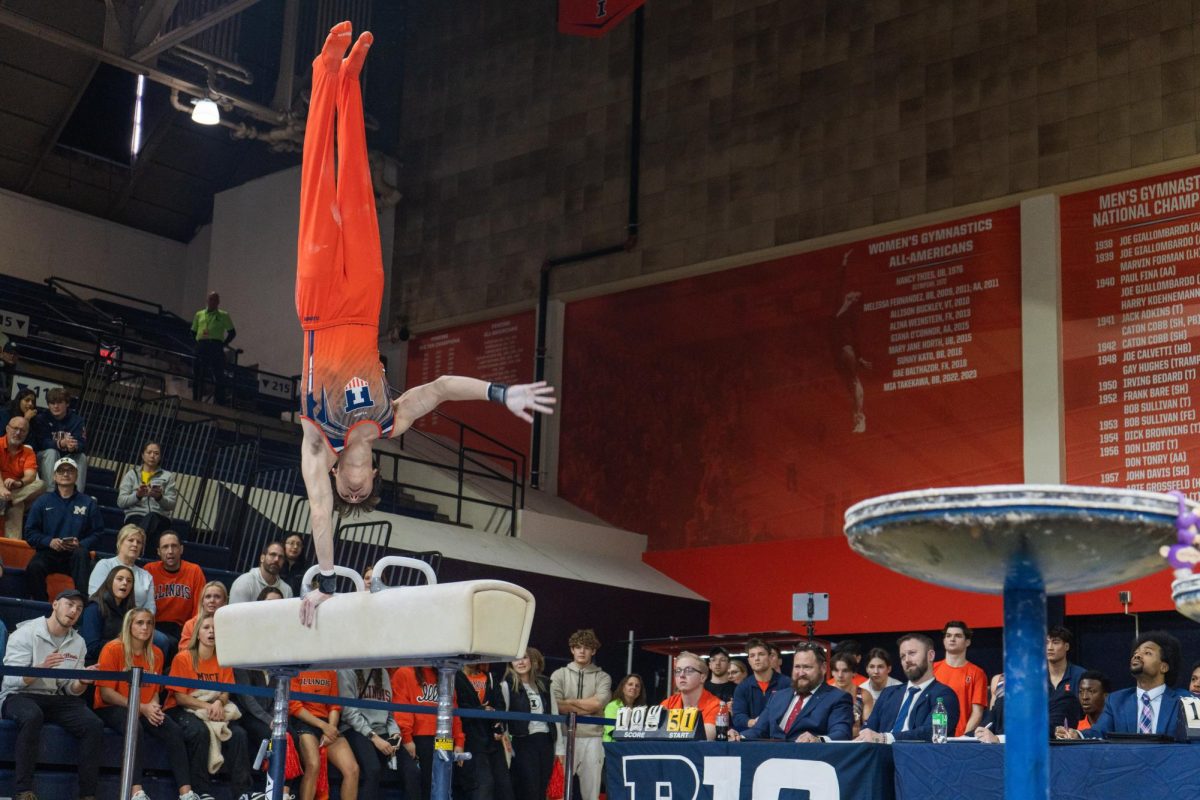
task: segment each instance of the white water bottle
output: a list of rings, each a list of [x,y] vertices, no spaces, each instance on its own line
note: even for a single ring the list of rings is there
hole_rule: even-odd
[[[947,736],[948,718],[942,698],[939,697],[936,701],[936,705],[931,718],[932,726],[932,743],[947,743]]]

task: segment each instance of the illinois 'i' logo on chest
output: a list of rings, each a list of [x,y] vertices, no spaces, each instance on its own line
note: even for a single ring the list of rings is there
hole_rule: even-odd
[[[345,411],[351,411],[372,406],[374,402],[372,398],[368,382],[358,377],[354,377],[344,386],[345,396]]]

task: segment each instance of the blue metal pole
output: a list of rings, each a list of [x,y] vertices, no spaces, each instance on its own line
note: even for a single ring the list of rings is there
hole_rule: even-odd
[[[1045,591],[1040,573],[1028,559],[1018,558],[1009,569],[1004,590],[1004,649],[1005,693],[1005,800],[1049,800],[1049,758],[1048,679],[1045,653],[1046,615]]]
[[[283,800],[284,794],[287,745],[287,730],[290,682],[290,676],[296,674],[295,670],[278,670],[270,673],[275,685],[274,711],[271,742],[269,752],[269,767],[266,785],[266,796],[271,800]]]
[[[452,770],[455,762],[453,747],[453,699],[455,674],[457,670],[453,664],[439,664],[438,703],[431,791],[432,800],[449,800],[451,795]]]

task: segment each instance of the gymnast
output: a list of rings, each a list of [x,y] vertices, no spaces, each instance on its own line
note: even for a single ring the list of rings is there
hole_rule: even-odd
[[[302,165],[296,289],[297,311],[303,332],[302,473],[310,504],[314,546],[321,571],[317,589],[304,596],[300,620],[311,627],[318,605],[334,593],[332,512],[345,516],[372,509],[379,501],[380,480],[371,452],[376,439],[400,436],[417,420],[445,401],[484,400],[500,403],[521,419],[532,422],[532,413],[552,413],[553,388],[543,382],[510,386],[459,376],[444,376],[398,395],[388,385],[378,352],[378,327],[384,281],[381,246],[367,153],[359,76],[373,36],[364,31],[344,59],[352,38],[350,21],[334,25],[313,65],[312,88]]]

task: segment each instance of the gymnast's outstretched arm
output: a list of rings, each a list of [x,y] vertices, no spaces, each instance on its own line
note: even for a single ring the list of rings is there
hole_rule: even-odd
[[[393,402],[394,418],[392,437],[401,435],[419,418],[431,412],[443,402],[467,400],[489,400],[504,404],[511,413],[528,422],[533,422],[533,413],[552,414],[555,402],[554,388],[543,382],[505,386],[467,377],[450,375],[440,377],[431,382],[409,389]]]
[[[304,436],[301,452],[301,471],[309,501],[313,542],[319,567],[323,573],[333,572],[333,534],[332,530],[333,492],[329,478],[329,472],[335,459],[321,435],[309,421],[303,421],[302,425]],[[316,590],[303,595],[301,619],[304,624],[311,626],[315,620],[317,606],[329,596]]]

